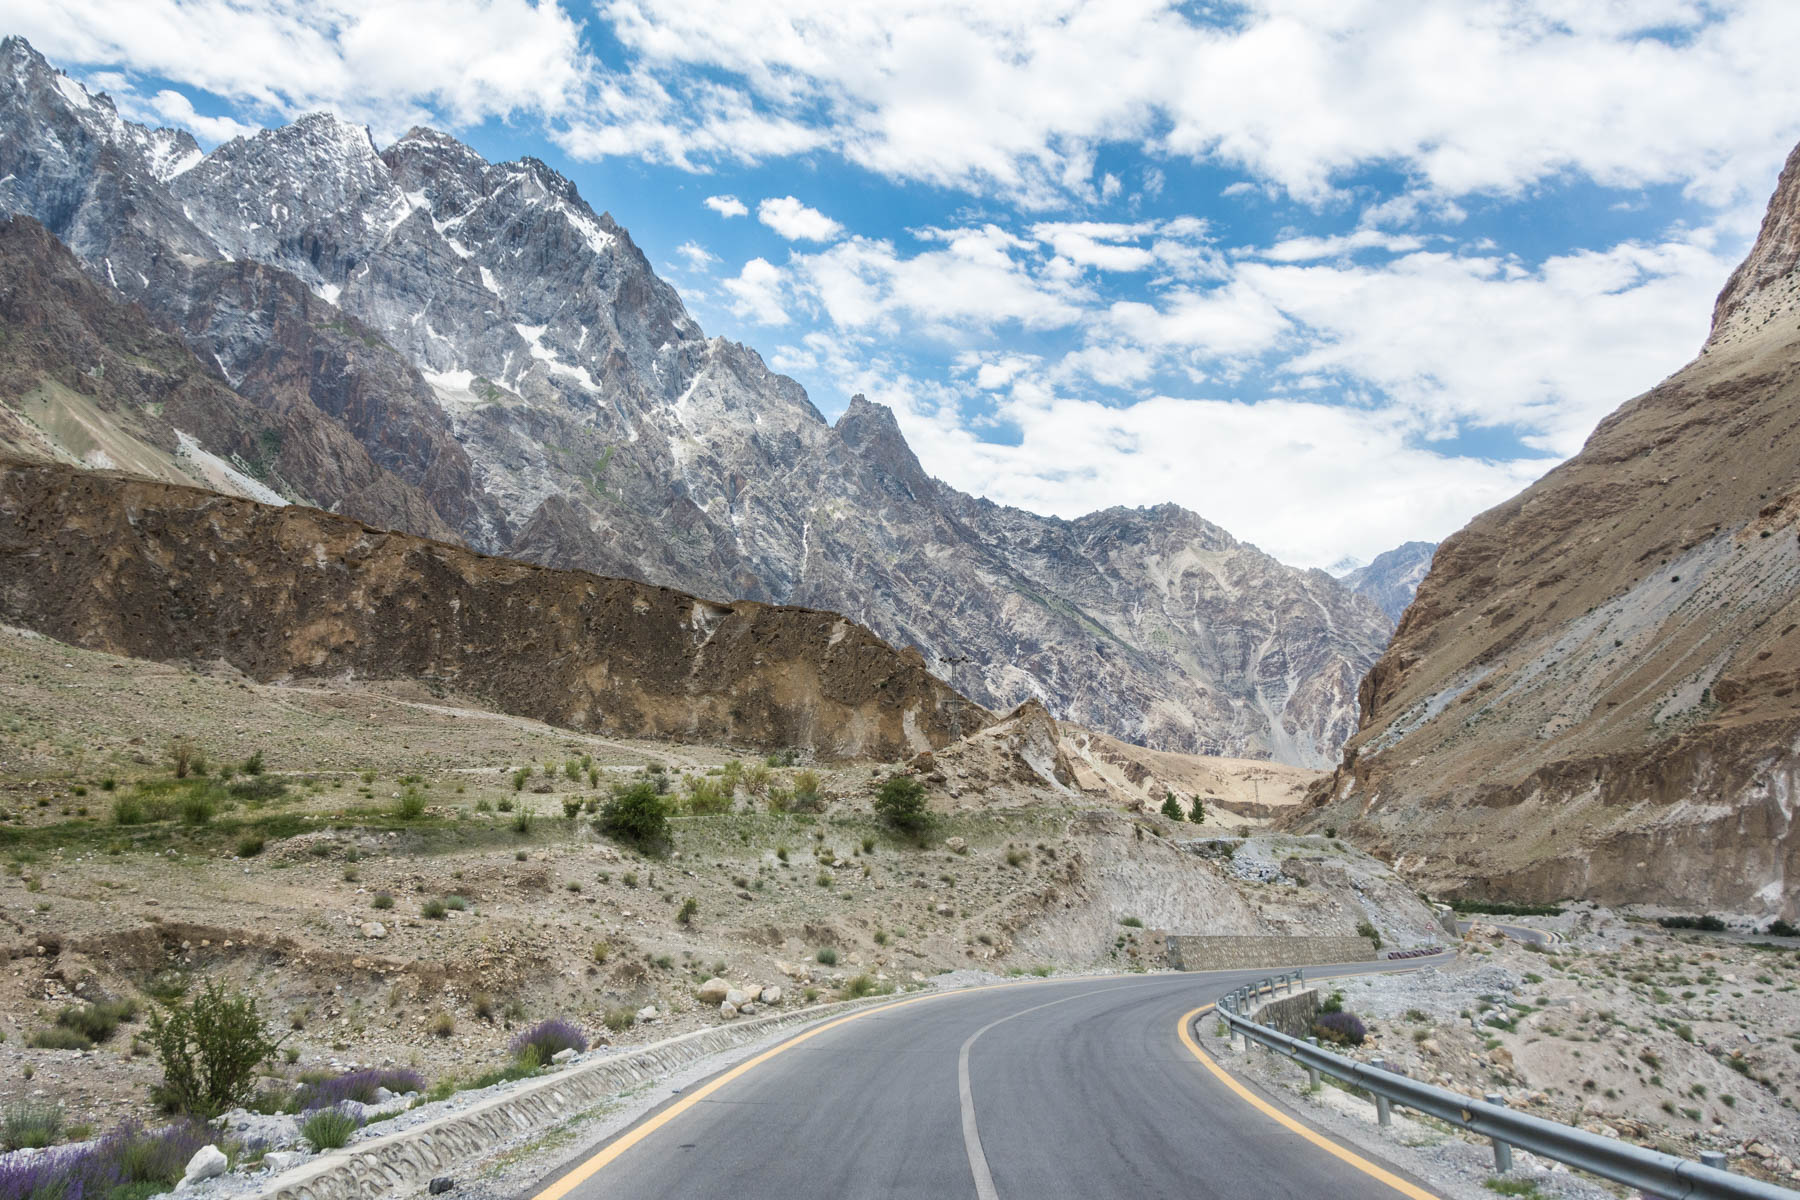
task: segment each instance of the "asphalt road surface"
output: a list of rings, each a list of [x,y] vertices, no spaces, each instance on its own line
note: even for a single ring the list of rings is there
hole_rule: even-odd
[[[1430,1188],[1312,1131],[1285,1126],[1205,1065],[1181,1036],[1183,1017],[1231,988],[1271,973],[1244,971],[1038,981],[914,997],[810,1027],[783,1043],[684,1092],[525,1193],[543,1200],[694,1198],[833,1200],[861,1197],[999,1200],[1058,1197],[1200,1200],[1252,1196],[1260,1200],[1427,1200]],[[1392,963],[1308,970],[1308,979],[1395,967]]]
[[[1543,946],[1555,940],[1552,935],[1542,931],[1528,927],[1504,923],[1483,918],[1480,922],[1499,929],[1509,937],[1516,941]],[[1458,919],[1457,924],[1458,932],[1467,933],[1472,924],[1472,921]]]

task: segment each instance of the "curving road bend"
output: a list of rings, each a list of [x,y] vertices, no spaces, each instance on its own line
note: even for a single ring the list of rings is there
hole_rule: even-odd
[[[1416,1181],[1380,1181],[1319,1133],[1283,1128],[1207,1069],[1181,1040],[1182,1016],[1267,970],[1037,981],[904,999],[821,1024],[681,1094],[526,1193],[540,1200],[687,1198],[706,1195],[825,1200],[859,1197],[1000,1200],[1052,1197],[1198,1198],[1255,1195],[1261,1200],[1390,1200],[1433,1196]],[[1308,970],[1309,980],[1393,968],[1372,962]],[[1444,960],[1409,961],[1408,970]]]

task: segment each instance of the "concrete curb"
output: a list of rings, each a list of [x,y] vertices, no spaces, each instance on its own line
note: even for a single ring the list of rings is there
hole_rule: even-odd
[[[479,1101],[467,1109],[452,1111],[421,1125],[324,1154],[273,1178],[242,1200],[363,1200],[401,1189],[421,1187],[504,1140],[545,1129],[626,1088],[655,1079],[712,1054],[758,1040],[773,1031],[817,1021],[851,1009],[869,1007],[891,998],[879,997],[862,1000],[842,1001],[681,1034],[652,1044],[581,1063]]]

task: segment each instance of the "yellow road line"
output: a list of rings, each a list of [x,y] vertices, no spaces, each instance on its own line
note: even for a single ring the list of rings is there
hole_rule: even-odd
[[[1178,1032],[1182,1042],[1198,1061],[1230,1090],[1264,1115],[1355,1169],[1389,1186],[1410,1200],[1437,1200],[1441,1199],[1348,1150],[1297,1121],[1261,1099],[1215,1063],[1200,1047],[1188,1031],[1193,1019],[1214,1009],[1213,1003],[1190,1010],[1180,1020]]]

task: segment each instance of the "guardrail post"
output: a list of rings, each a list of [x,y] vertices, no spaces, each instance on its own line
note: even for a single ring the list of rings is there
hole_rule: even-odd
[[[1510,1173],[1512,1169],[1512,1148],[1510,1144],[1496,1137],[1492,1141],[1496,1173],[1503,1175]],[[1487,1103],[1500,1107],[1506,1107],[1504,1097],[1498,1093],[1486,1093],[1483,1098]]]
[[[1704,1166],[1723,1171],[1729,1171],[1728,1158],[1723,1152],[1713,1151],[1703,1151],[1700,1156],[1700,1162]]]
[[[1319,1069],[1314,1065],[1308,1063],[1307,1067],[1310,1089],[1317,1091],[1321,1086],[1321,1079]],[[1306,1042],[1314,1047],[1319,1046],[1318,1037],[1307,1037]]]
[[[1374,1095],[1379,1126],[1384,1129],[1391,1127],[1391,1101],[1384,1095],[1376,1091]],[[1385,1072],[1387,1068],[1384,1058],[1377,1057],[1372,1059],[1370,1064],[1373,1069]]]

